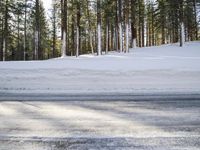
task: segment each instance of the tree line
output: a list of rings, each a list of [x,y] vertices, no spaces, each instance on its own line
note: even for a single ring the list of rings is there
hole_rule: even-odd
[[[115,51],[128,53],[130,48],[160,45],[163,44],[179,42],[182,47],[185,41],[193,41],[199,39],[199,23],[200,19],[198,15],[199,14],[200,0],[52,0],[52,7],[47,13],[41,0],[0,0],[0,61],[11,60],[40,60],[64,56],[77,56],[90,53],[100,55],[108,53],[110,51]]]

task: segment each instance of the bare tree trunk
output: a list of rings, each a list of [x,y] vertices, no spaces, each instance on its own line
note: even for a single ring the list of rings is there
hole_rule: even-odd
[[[197,6],[196,5],[197,1],[195,0],[193,0],[193,6],[195,19],[195,37],[197,41],[198,39],[198,25],[197,16],[197,12],[196,8]]]
[[[108,29],[112,32],[111,33],[109,37],[109,39],[108,39],[110,44],[109,45],[109,49],[107,50],[113,50],[114,48],[114,29],[113,25],[109,23],[109,27],[112,29]]]
[[[136,44],[137,31],[136,30],[136,17],[135,19],[136,13],[136,0],[131,0],[131,32],[132,36],[131,43],[132,48],[136,48],[137,47]]]
[[[1,35],[0,48],[0,61],[3,61],[3,31],[4,27],[3,22],[3,18],[4,17],[0,18],[1,23],[1,27],[0,27],[2,31]],[[0,17],[1,17],[1,16],[0,15]]]
[[[141,11],[142,11],[141,7],[141,3],[142,2],[138,1],[139,2],[138,6],[139,4],[139,11],[138,9],[139,13],[139,25],[138,29],[139,35],[138,33],[139,38],[138,36],[139,41],[138,39],[139,47],[142,47],[142,30],[141,32],[142,28],[141,26],[142,22],[141,19],[142,21],[141,17],[142,19]]]
[[[6,59],[6,39],[4,37],[3,42],[3,61],[7,60]]]
[[[24,25],[24,43],[23,47],[24,45],[23,49],[24,48],[23,58],[24,62],[26,59],[26,44],[27,38],[26,40],[27,36],[26,34],[27,30],[26,32],[27,28],[26,25],[27,27],[26,23],[27,25],[27,0],[25,0],[25,5],[24,18],[25,16]]]
[[[77,25],[76,34],[76,57],[80,56],[79,55],[79,45],[80,47],[79,42],[79,27]]]
[[[116,51],[120,50],[119,49],[119,35],[118,37],[119,33],[119,31],[118,27],[119,29],[118,24],[118,9],[117,5],[118,7],[117,2],[116,0],[116,7],[115,5],[116,11],[116,17],[114,18],[116,18],[115,22],[116,20],[115,29],[115,39],[116,43],[115,41],[116,46],[114,47],[116,47]]]
[[[39,18],[40,20],[39,15],[39,9],[40,5],[39,4],[39,0],[36,0],[36,10],[35,17],[36,21],[35,28],[35,39],[34,37],[35,41],[35,44],[34,57],[35,60],[38,60],[39,44],[39,22],[40,24]]]
[[[75,53],[75,44],[76,46],[75,41],[75,26],[76,22],[75,24],[75,18],[73,12],[72,14],[72,18],[71,31],[71,38],[72,42],[71,51],[71,56],[77,55]]]
[[[180,30],[180,47],[183,47],[184,43],[184,38],[185,40],[184,35],[184,29],[183,16],[183,0],[181,0],[181,2],[179,4],[179,16],[180,26],[179,24]]]
[[[7,45],[8,31],[8,0],[6,0],[5,9],[5,14],[4,27],[3,42],[3,61],[7,60],[6,59],[7,51]]]
[[[101,0],[97,0],[97,37],[98,41],[96,42],[98,42],[97,49],[97,55],[101,55],[102,51],[101,46]]]
[[[20,28],[19,30],[20,26],[20,19],[19,21],[20,14],[18,13],[20,13],[18,9],[18,11],[17,14],[18,12],[17,17],[17,56],[15,55],[16,58],[14,59],[18,59],[17,60],[22,58],[19,56],[21,56],[20,53]]]
[[[123,50],[123,45],[122,30],[122,0],[118,0],[118,20],[119,26],[118,24],[119,28],[119,40],[120,52],[124,51]]]
[[[76,38],[76,57],[80,56],[79,55],[80,47],[80,16],[81,18],[80,9],[80,1],[77,1],[77,20],[76,24],[77,22],[76,29],[76,35],[77,33]]]
[[[56,48],[56,5],[57,4],[53,3],[53,52],[52,53],[53,57],[52,55],[53,58],[57,57]]]
[[[154,16],[154,7],[152,5],[152,26],[151,24],[152,28],[151,32],[152,36],[152,43],[151,41],[153,47],[155,44],[155,35],[154,22],[155,22],[154,19],[155,21]]]
[[[180,24],[180,47],[183,47],[185,38],[184,34],[185,36],[184,29],[184,23],[182,21]]]
[[[125,3],[125,15],[126,13],[125,18],[125,37],[126,35],[125,39],[126,45],[125,43],[126,47],[125,52],[128,53],[129,51],[129,0],[126,0]]]
[[[109,19],[107,15],[106,20],[106,55],[108,53],[109,49]]]
[[[61,23],[62,21],[61,25],[62,23],[62,33],[63,37],[62,40],[62,57],[66,57],[67,47],[67,0],[61,0],[61,6],[62,14],[62,18]]]

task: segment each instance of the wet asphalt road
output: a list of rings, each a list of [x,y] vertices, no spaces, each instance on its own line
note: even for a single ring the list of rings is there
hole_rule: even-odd
[[[124,101],[68,101],[0,101],[0,150],[55,150],[78,149],[82,150],[91,149],[118,149],[153,150],[200,150],[200,100],[196,100],[189,99],[187,100],[164,100],[130,101],[132,100]]]

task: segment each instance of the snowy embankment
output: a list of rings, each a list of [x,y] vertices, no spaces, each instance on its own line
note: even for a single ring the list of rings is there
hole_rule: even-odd
[[[20,100],[23,95],[29,97],[33,95],[37,96],[39,99],[50,96],[55,95],[65,98],[68,96],[81,95],[127,95],[168,95],[172,94],[187,95],[200,95],[200,42],[191,42],[186,44],[182,49],[177,44],[146,48],[133,49],[127,54],[122,54],[115,52],[111,52],[107,55],[100,56],[100,57],[89,55],[83,55],[78,58],[72,57],[60,58],[43,61],[30,61],[26,62],[20,61],[16,62],[0,62],[0,99],[8,99],[9,96],[14,99],[18,99]]]

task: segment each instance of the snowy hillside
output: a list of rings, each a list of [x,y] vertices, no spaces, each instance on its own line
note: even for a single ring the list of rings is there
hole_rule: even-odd
[[[132,49],[130,53],[126,54],[122,54],[115,52],[111,52],[107,55],[100,56],[100,57],[89,55],[84,55],[77,58],[73,57],[59,58],[45,61],[13,62],[0,62],[0,96],[2,100],[6,96],[12,95],[35,94],[39,96],[41,94],[49,94],[64,95],[66,96],[72,94],[120,94],[152,94],[163,93],[168,94],[173,93],[186,94],[200,94],[200,42],[191,42],[186,44],[182,49],[177,44],[146,48],[142,48]]]

